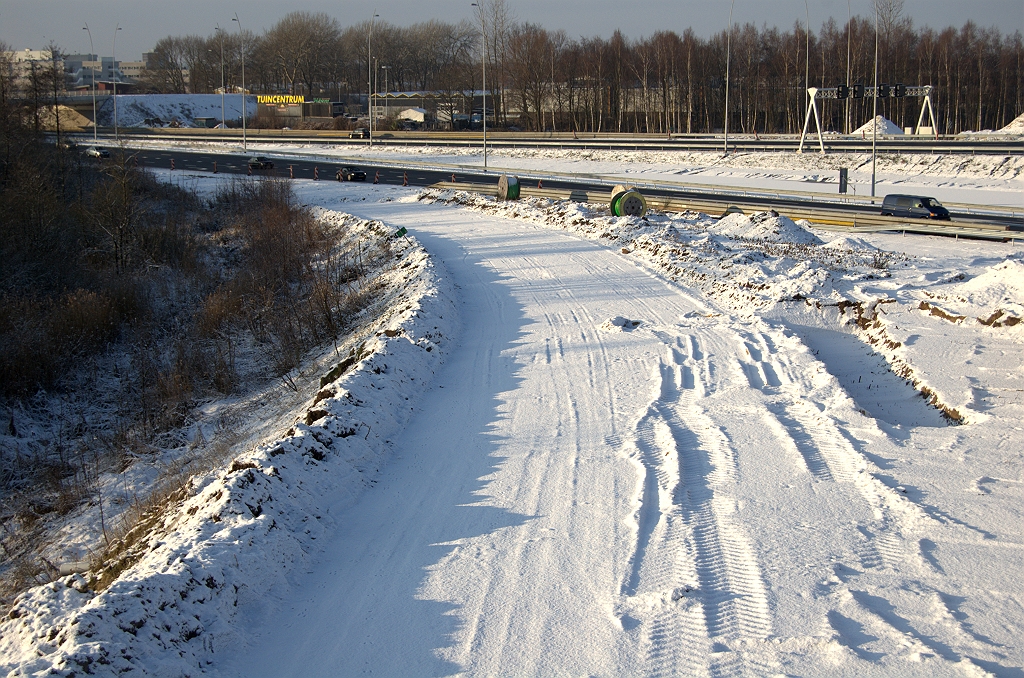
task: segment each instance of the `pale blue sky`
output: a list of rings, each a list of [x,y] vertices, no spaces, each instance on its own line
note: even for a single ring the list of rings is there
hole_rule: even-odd
[[[255,0],[228,2],[217,0],[0,0],[0,40],[17,49],[41,49],[52,39],[67,52],[89,52],[88,36],[82,27],[88,21],[97,52],[108,56],[112,53],[114,28],[118,22],[123,29],[117,35],[117,57],[122,60],[136,60],[163,36],[188,34],[211,35],[215,24],[235,29],[232,17],[237,12],[245,28],[261,33],[290,10],[325,11],[338,19],[345,26],[369,19],[373,5],[364,2]],[[659,30],[684,31],[688,26],[703,37],[723,29],[727,26],[730,0],[644,0],[636,4],[625,0],[507,0],[519,20],[537,23],[549,29],[563,29],[572,37],[600,35],[607,37],[618,27],[628,38],[647,36]],[[1024,0],[904,0],[905,11],[917,26],[961,27],[969,18],[983,28],[998,27],[1005,35],[1024,30]],[[401,26],[432,19],[451,21],[472,18],[471,0],[376,0],[376,7],[381,19]],[[735,0],[734,22],[751,22],[788,28],[805,17],[805,3],[801,0]],[[831,15],[841,25],[849,15],[847,0],[808,0],[811,27],[815,30]],[[872,0],[848,0],[854,15],[869,16],[872,12]]]

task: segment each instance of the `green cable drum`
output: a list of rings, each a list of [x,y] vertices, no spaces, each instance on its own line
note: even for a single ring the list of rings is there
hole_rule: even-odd
[[[642,195],[633,187],[628,188],[618,185],[612,190],[611,211],[614,216],[634,216],[641,217],[645,215],[648,209],[646,201]]]
[[[498,200],[518,200],[520,196],[520,184],[517,176],[503,175],[499,178],[498,187]]]

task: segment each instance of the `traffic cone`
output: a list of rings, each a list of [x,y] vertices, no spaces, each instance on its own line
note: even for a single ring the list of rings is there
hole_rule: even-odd
[[[315,181],[319,179],[318,172],[318,168],[316,165],[314,168],[314,179]]]
[[[293,165],[289,165],[289,177],[290,179],[294,179],[294,174]]]
[[[538,180],[537,188],[540,189],[542,189],[542,181],[540,180]]]
[[[408,186],[408,179],[407,172],[403,172],[403,186]]]
[[[452,183],[456,183],[456,177],[454,173],[452,175],[451,181]]]
[[[175,168],[175,162],[173,158],[170,161],[170,169],[173,171]]]
[[[247,165],[248,169],[247,172],[248,176],[252,176],[252,167]]]
[[[373,182],[375,184],[379,184],[379,171],[380,170],[376,171],[375,176]]]
[[[214,160],[213,167],[213,172],[214,174],[218,173],[217,164],[216,160],[215,162]]]

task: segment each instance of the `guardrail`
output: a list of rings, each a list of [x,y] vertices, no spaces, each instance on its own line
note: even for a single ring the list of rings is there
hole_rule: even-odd
[[[571,132],[510,132],[488,131],[488,143],[497,147],[545,147],[552,148],[687,151],[710,151],[722,149],[722,136],[694,134],[651,134],[587,133],[573,137]],[[1005,134],[984,138],[955,136],[919,137],[900,135],[883,135],[876,141],[879,151],[885,153],[1023,155],[1024,147],[1019,135]],[[459,147],[479,146],[483,139],[480,131],[440,132],[414,131],[391,131],[375,133],[374,143],[391,143],[403,145],[426,145],[435,144]],[[250,128],[248,132],[253,139],[274,140],[286,139],[320,144],[327,143],[366,144],[366,140],[349,140],[347,130],[293,130]],[[122,135],[131,135],[141,138],[165,137],[183,140],[235,140],[241,135],[241,129],[221,130],[155,128],[143,130],[122,131]],[[752,152],[770,152],[797,151],[799,135],[750,136],[752,135],[730,135],[730,149]],[[834,152],[869,152],[871,145],[870,140],[848,135],[826,136],[825,146]]]
[[[1024,227],[1020,230],[998,225],[957,222],[918,221],[878,215],[854,215],[817,208],[781,207],[765,201],[686,199],[645,195],[648,207],[669,212],[693,211],[721,217],[730,211],[740,210],[745,213],[773,210],[794,220],[804,219],[825,230],[841,232],[880,232],[884,231],[985,239],[1016,243],[1018,239],[1024,240]],[[521,184],[520,196],[605,204],[610,200],[610,194],[576,190],[533,188]],[[430,187],[443,189],[462,190],[488,195],[496,194],[496,184],[457,182],[440,182]]]

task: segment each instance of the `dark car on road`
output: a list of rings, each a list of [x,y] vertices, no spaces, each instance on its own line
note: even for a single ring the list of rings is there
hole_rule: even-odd
[[[270,159],[259,156],[254,156],[249,158],[248,163],[248,167],[251,169],[261,170],[274,168],[274,164]]]
[[[369,129],[365,128],[356,128],[349,134],[349,138],[358,139],[368,139],[370,135]]]
[[[336,174],[337,181],[366,181],[366,175],[365,171],[349,166],[344,166],[339,169]]]
[[[944,220],[950,220],[950,215],[948,211],[938,200],[929,197],[895,194],[885,196],[881,210],[881,216],[887,216]]]

